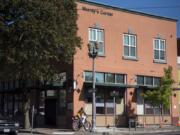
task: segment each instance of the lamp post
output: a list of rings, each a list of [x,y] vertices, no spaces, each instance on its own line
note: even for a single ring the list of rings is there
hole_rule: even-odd
[[[114,125],[113,132],[115,132],[116,120],[116,97],[120,94],[118,92],[114,90],[115,91],[111,91],[110,95],[113,97],[113,101],[114,113]]]
[[[95,58],[97,57],[98,53],[98,43],[96,42],[94,43],[89,43],[88,46],[89,53],[89,57],[91,57],[93,61],[93,68],[92,66],[93,71],[92,75],[93,83],[92,98],[92,102],[93,100],[92,105],[92,131],[95,131],[96,127],[96,95],[95,80],[96,82],[95,77]]]

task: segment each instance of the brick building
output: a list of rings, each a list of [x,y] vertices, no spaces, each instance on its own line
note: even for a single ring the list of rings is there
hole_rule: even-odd
[[[178,88],[180,89],[180,38],[178,38],[177,41],[177,58],[178,72]],[[178,93],[178,98],[179,112],[179,126],[180,124],[180,91]]]
[[[159,124],[160,107],[154,107],[142,98],[141,93],[146,90],[155,87],[159,84],[160,77],[164,74],[163,69],[169,66],[169,65],[173,67],[173,78],[177,83],[177,63],[176,59],[177,55],[175,52],[177,52],[176,27],[176,20],[172,19],[123,9],[91,2],[81,1],[77,1],[78,17],[77,24],[79,29],[78,34],[82,39],[82,48],[78,49],[72,64],[68,65],[61,64],[59,65],[61,73],[61,82],[67,82],[62,86],[58,81],[54,83],[53,87],[48,87],[40,91],[32,90],[32,104],[37,108],[38,112],[36,115],[36,125],[49,125],[66,126],[70,124],[72,115],[76,115],[79,109],[83,107],[91,120],[92,112],[92,95],[91,91],[92,85],[92,60],[88,54],[88,43],[93,44],[96,42],[99,45],[98,56],[95,60],[96,80],[96,116],[97,126],[113,126],[113,115],[115,109],[116,119],[116,126],[126,126],[129,117],[136,116],[140,124]],[[172,90],[171,105],[169,110],[163,110],[163,123],[169,125],[173,124],[176,125],[178,120],[178,104],[177,91]],[[8,92],[1,94],[2,103],[7,102],[1,109],[8,110],[9,114],[22,106],[21,102],[20,93],[11,93],[12,98],[11,99]],[[111,95],[113,91],[117,91],[116,104],[114,109],[113,100]],[[12,101],[14,108],[10,107]],[[174,87],[177,87],[175,83]]]
[[[127,124],[127,118],[133,115],[137,115],[139,123],[154,124],[159,124],[159,116],[160,111],[158,107],[152,107],[149,103],[144,101],[140,94],[145,90],[158,86],[160,76],[163,76],[163,69],[169,65],[173,67],[173,75],[175,82],[177,79],[177,74],[176,53],[176,20],[127,10],[90,2],[78,2],[78,10],[79,18],[77,22],[79,29],[78,33],[81,37],[83,41],[82,50],[77,50],[77,54],[74,56],[73,73],[73,78],[77,83],[73,96],[73,104],[74,106],[73,111],[75,115],[81,106],[85,108],[86,112],[90,115],[92,114],[92,98],[89,89],[92,88],[92,59],[88,57],[88,48],[87,44],[97,42],[99,45],[99,49],[98,56],[95,61],[96,65],[96,88],[97,86],[96,96],[97,126],[113,125],[113,114],[114,108],[110,94],[113,90],[118,91],[119,94],[116,100],[116,126],[123,126]],[[176,96],[171,96],[172,101],[171,110],[163,110],[163,120],[165,124],[176,124],[178,119],[177,98]],[[176,93],[176,90],[171,92]]]

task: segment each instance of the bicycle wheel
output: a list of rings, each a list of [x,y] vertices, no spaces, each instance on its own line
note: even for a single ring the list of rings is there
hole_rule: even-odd
[[[91,131],[91,123],[89,121],[85,121],[84,125],[84,129],[87,131]]]
[[[75,131],[78,131],[80,129],[79,125],[79,121],[73,121],[72,125],[72,129]]]

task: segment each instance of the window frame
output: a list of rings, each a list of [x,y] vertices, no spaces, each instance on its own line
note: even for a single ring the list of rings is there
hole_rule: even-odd
[[[125,84],[127,83],[127,79],[126,81],[127,77],[127,74],[116,73],[104,72],[95,72],[95,78],[97,81],[96,75],[98,74],[102,74],[103,76],[103,82],[97,82],[96,80],[96,83],[113,84]],[[84,78],[84,82],[93,82],[89,80],[86,80],[86,73],[91,74],[89,75],[92,75],[92,71],[85,70],[83,73]],[[107,77],[107,74],[111,74],[114,75],[114,82],[108,82],[106,81]],[[118,83],[116,79],[118,75],[122,76],[124,80],[124,83],[120,82],[121,83]],[[93,80],[92,76],[89,76],[92,78]]]
[[[144,101],[144,114],[146,115],[150,115],[148,116],[152,115],[155,116],[160,115],[161,111],[161,107],[159,106],[153,106],[150,102],[146,101]],[[169,109],[165,109],[162,105],[162,115],[164,116],[168,116],[172,113],[170,112],[171,110],[170,106]],[[146,110],[149,109],[150,110],[151,108],[152,112],[153,113],[150,113]],[[150,108],[147,107],[148,105],[149,107]],[[156,112],[159,111],[159,113]]]
[[[124,33],[123,36],[123,56],[124,58],[133,59],[137,59],[137,35],[133,34]],[[135,47],[133,48],[135,48],[135,56],[132,56],[131,53],[131,48]],[[134,37],[134,45],[131,44],[131,38],[129,37]],[[125,36],[128,36],[128,44],[125,43]],[[128,47],[128,55],[125,54],[125,47]]]
[[[155,84],[155,79],[157,79],[158,80],[159,78],[159,83],[160,85],[160,81],[161,77],[153,76],[148,76],[140,75],[136,75],[136,80],[137,78],[136,84],[142,86],[151,86],[155,87],[159,86]],[[153,78],[152,79],[152,85],[148,84],[146,84],[146,79],[149,77]],[[139,84],[138,81],[138,77],[142,77],[143,79],[143,84]]]
[[[102,52],[99,52],[99,49],[98,52],[98,56],[104,56],[105,54],[105,36],[104,29],[89,27],[88,30],[88,35],[89,33],[88,38],[89,44],[91,42],[95,42],[102,43],[103,48],[102,46]],[[94,30],[95,32],[95,39],[91,39],[91,30]],[[102,32],[103,33],[102,38],[102,40],[99,40],[98,37],[98,32]]]
[[[164,39],[158,38],[154,38],[153,41],[153,56],[154,62],[162,63],[166,63],[166,58],[167,60],[166,55],[166,40]],[[161,59],[161,54],[162,56],[161,51],[165,52],[164,53],[164,59]],[[162,40],[164,42],[164,46],[162,50],[161,48],[161,44]],[[158,58],[155,58],[155,51],[158,51]],[[158,41],[158,48],[156,48],[156,41]]]
[[[114,84],[116,83],[115,77],[116,75],[112,73],[105,73],[105,83]],[[109,75],[113,75],[114,82],[108,82],[107,79],[108,74]]]
[[[125,110],[125,98],[124,100],[125,95],[124,92],[126,91],[118,91],[118,95],[115,102],[116,102],[116,103],[115,107],[113,101],[113,96],[109,94],[114,90],[104,89],[105,90],[101,89],[98,89],[96,92],[97,97],[96,100],[97,100],[96,103],[96,115],[100,116],[104,115],[108,116],[108,115],[110,116],[114,114],[114,110],[116,115],[122,115],[124,114],[126,110]],[[89,95],[87,89],[89,89],[89,88],[88,86],[85,90],[85,97],[84,97],[85,99],[89,98],[90,99],[85,101],[87,101],[87,104],[92,104],[92,97],[90,93]],[[117,108],[117,104],[118,104],[122,103],[119,101],[123,100],[123,107],[124,105],[123,109],[122,107],[123,111],[124,112],[120,113],[116,112]],[[92,115],[92,113],[87,114],[90,115]]]

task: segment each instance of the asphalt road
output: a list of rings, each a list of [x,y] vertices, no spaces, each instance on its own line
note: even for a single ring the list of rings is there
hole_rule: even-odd
[[[137,134],[132,132],[133,133],[114,133],[116,134],[108,133],[95,133],[97,134],[93,133],[81,132],[55,132],[51,134],[48,135],[180,135],[180,132],[169,132],[155,133],[141,133]],[[18,133],[18,135],[46,135],[48,134],[44,134],[32,133],[34,134],[28,133]]]
[[[180,132],[166,132],[168,133],[163,132],[161,133],[146,133],[145,135],[180,135]],[[145,134],[134,134],[137,135],[143,135]]]

